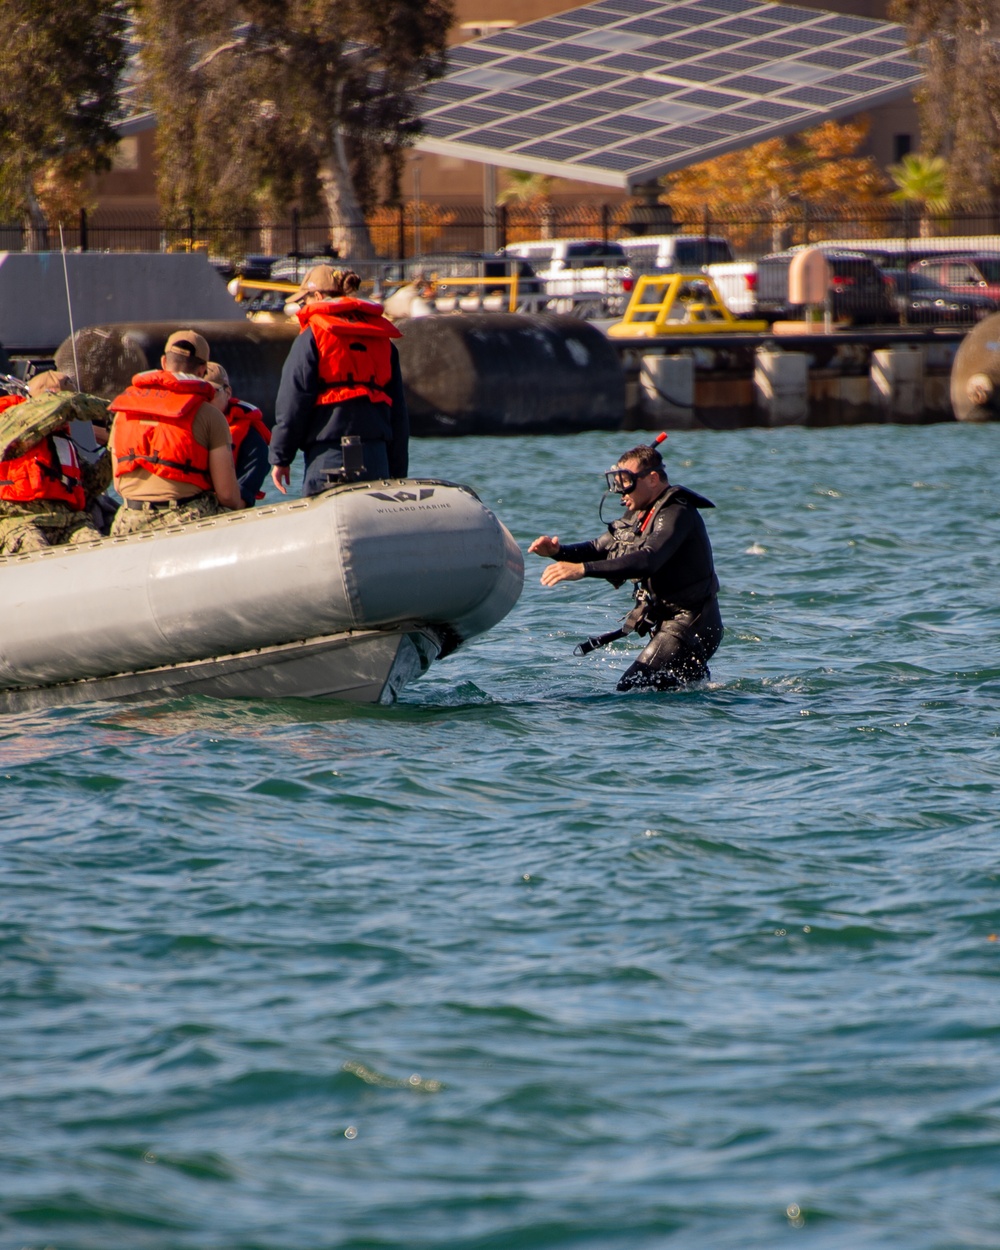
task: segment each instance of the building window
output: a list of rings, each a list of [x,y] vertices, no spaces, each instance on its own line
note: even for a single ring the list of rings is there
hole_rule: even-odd
[[[912,136],[909,134],[894,134],[893,141],[894,162],[898,163],[907,155],[912,151]]]
[[[139,141],[137,136],[130,136],[120,139],[115,149],[112,159],[112,170],[122,172],[134,172],[139,170]]]

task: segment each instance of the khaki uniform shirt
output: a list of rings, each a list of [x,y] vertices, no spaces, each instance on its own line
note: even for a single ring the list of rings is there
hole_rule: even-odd
[[[187,499],[202,493],[202,488],[186,483],[161,477],[141,467],[120,475],[115,464],[115,487],[122,498],[144,502]],[[193,421],[192,433],[196,442],[210,451],[223,447],[231,447],[231,435],[228,421],[220,410],[207,402],[202,404]],[[113,443],[113,426],[111,439]]]

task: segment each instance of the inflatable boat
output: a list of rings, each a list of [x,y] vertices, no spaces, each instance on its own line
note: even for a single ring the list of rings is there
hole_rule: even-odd
[[[13,712],[97,700],[190,694],[252,699],[303,698],[386,703],[438,658],[499,623],[517,602],[523,585],[523,558],[510,533],[468,487],[431,478],[345,484],[319,495],[231,513],[176,527],[0,559],[0,711]]]

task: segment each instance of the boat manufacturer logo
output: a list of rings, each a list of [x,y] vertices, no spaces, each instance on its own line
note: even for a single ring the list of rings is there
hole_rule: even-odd
[[[392,494],[381,492],[368,492],[370,497],[387,502],[410,503],[423,501],[434,495],[434,488],[420,488],[419,492],[400,490]]]

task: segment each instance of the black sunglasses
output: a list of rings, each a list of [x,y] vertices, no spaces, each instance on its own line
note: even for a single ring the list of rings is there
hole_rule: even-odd
[[[605,473],[608,492],[624,495],[631,492],[640,480],[649,475],[653,470],[649,469],[636,473],[626,469],[614,468]]]

